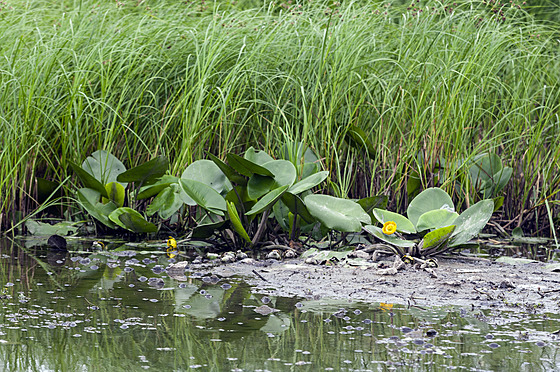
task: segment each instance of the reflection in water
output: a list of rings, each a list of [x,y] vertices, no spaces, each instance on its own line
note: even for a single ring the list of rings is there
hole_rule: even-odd
[[[143,255],[121,252],[115,255],[104,252],[81,253],[51,252],[41,246],[24,248],[12,242],[0,246],[0,274],[3,310],[0,314],[0,369],[7,371],[40,370],[134,371],[143,369],[225,371],[315,371],[320,370],[373,371],[390,369],[430,371],[450,367],[487,370],[554,370],[560,363],[557,340],[553,332],[560,329],[560,316],[553,314],[546,316],[452,308],[440,309],[405,308],[390,304],[365,305],[343,301],[270,297],[254,294],[242,280],[200,275],[184,264],[168,271],[169,259],[163,254]]]

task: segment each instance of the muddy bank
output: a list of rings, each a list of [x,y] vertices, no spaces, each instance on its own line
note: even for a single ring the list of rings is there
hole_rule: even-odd
[[[440,259],[439,267],[432,273],[407,265],[395,275],[380,275],[372,268],[309,265],[298,259],[248,263],[238,262],[220,266],[205,270],[207,274],[211,273],[222,277],[241,276],[259,293],[278,296],[297,296],[312,299],[331,298],[370,302],[394,303],[424,307],[454,305],[479,308],[512,309],[530,312],[552,312],[556,313],[560,311],[560,273],[548,271],[543,263],[532,263],[517,265],[510,265],[489,260],[470,260],[459,258]]]

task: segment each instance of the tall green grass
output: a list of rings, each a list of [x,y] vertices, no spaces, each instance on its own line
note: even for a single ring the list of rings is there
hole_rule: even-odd
[[[487,151],[497,152],[516,172],[506,189],[502,223],[510,227],[522,225],[542,234],[551,233],[543,201],[548,200],[557,212],[560,186],[559,105],[560,62],[556,29],[537,22],[515,4],[499,5],[496,13],[483,3],[465,0],[452,10],[445,4],[430,0],[408,8],[377,4],[350,3],[340,6],[311,2],[237,11],[226,3],[205,5],[158,1],[148,5],[131,2],[115,3],[85,0],[63,6],[53,2],[12,2],[13,9],[0,12],[0,111],[2,147],[0,154],[1,224],[8,227],[21,211],[29,214],[36,206],[35,176],[63,182],[69,177],[68,160],[80,161],[97,148],[109,150],[131,167],[159,153],[171,158],[173,174],[179,174],[191,162],[205,156],[205,150],[221,156],[230,151],[239,152],[251,145],[274,153],[288,140],[304,141],[319,153],[324,168],[331,171],[331,192],[350,198],[382,193],[390,195],[392,209],[403,210],[408,199],[407,180],[417,175],[423,188],[439,184],[465,205],[478,200],[466,176],[468,160]],[[352,125],[362,129],[373,147],[348,146],[347,131]]]

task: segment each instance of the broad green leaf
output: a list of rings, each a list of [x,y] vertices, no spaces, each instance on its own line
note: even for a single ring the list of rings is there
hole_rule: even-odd
[[[284,231],[288,231],[290,230],[289,223],[289,215],[290,211],[283,201],[279,200],[278,202],[273,205],[273,213],[276,220],[281,227]],[[286,192],[283,196],[287,194]]]
[[[422,250],[426,250],[442,245],[449,239],[456,227],[454,224],[450,226],[442,227],[430,232],[424,236],[423,241]]]
[[[374,208],[382,209],[386,207],[388,202],[388,197],[385,195],[377,195],[379,196],[374,196],[361,199],[356,202],[368,213],[368,214],[372,212]]]
[[[367,225],[363,227],[363,231],[364,230],[372,235],[385,242],[396,246],[405,248],[414,246],[416,244],[412,241],[406,240],[395,235],[396,234],[388,235],[384,234],[381,228],[376,226],[371,225]]]
[[[286,185],[291,186],[294,182],[297,176],[296,170],[293,164],[286,160],[274,160],[264,164],[263,167],[270,171],[273,175],[275,183],[275,188]]]
[[[225,199],[215,190],[211,187],[201,182],[188,179],[180,179],[180,184],[184,192],[201,207],[219,215],[223,215],[223,213],[227,208]]]
[[[416,228],[418,232],[430,229],[437,229],[441,227],[450,226],[460,214],[444,209],[438,209],[436,210],[432,210],[422,214],[418,220]]]
[[[364,149],[368,152],[369,156],[373,156],[376,152],[376,151],[364,130],[354,125],[350,125],[347,130],[346,135],[346,139],[349,144],[354,147],[358,149]]]
[[[133,209],[124,207],[114,210],[109,216],[109,218],[118,225],[127,230],[137,233],[144,233],[157,232],[157,227],[153,224],[145,220],[143,216],[138,212]]]
[[[499,208],[503,206],[504,202],[504,198],[502,195],[501,197],[497,197],[493,198],[494,206],[494,212],[498,210]]]
[[[121,207],[124,205],[125,195],[125,188],[120,183],[116,182],[109,182],[105,187],[108,197],[101,200],[104,204],[111,200],[117,207]]]
[[[327,228],[343,232],[356,232],[361,231],[362,223],[367,224],[371,224],[371,219],[358,203],[345,199],[338,198],[326,195],[311,194],[305,197],[304,201],[311,215],[321,222]]]
[[[247,184],[247,179],[237,172],[236,172],[234,168],[224,162],[213,154],[207,152],[207,154],[210,158],[220,169],[228,179],[229,181],[238,185],[242,185],[243,186]]]
[[[76,174],[85,188],[93,189],[100,193],[101,196],[108,197],[107,192],[103,184],[93,176],[87,172],[78,165],[70,161],[69,160],[69,165]]]
[[[482,188],[484,193],[484,197],[491,197],[495,195],[501,191],[509,181],[512,175],[513,169],[508,167],[502,169],[491,177],[491,178],[487,180],[482,183]]]
[[[146,210],[146,214],[150,216],[157,212],[162,219],[168,219],[180,209],[183,204],[183,201],[180,195],[182,191],[178,184],[172,184],[171,186],[166,188],[159,193],[154,199],[150,205]]]
[[[309,224],[319,221],[313,217],[310,213],[302,199],[297,195],[292,194],[289,190],[282,195],[282,199],[283,203],[287,206],[291,213],[299,215],[305,222]]]
[[[212,236],[217,231],[222,230],[225,226],[227,220],[218,221],[213,223],[202,224],[198,224],[192,231],[191,238],[196,239],[206,239]]]
[[[126,171],[126,169],[122,162],[110,153],[104,150],[96,151],[86,158],[82,164],[82,168],[103,184],[106,184],[117,181],[117,176]],[[123,182],[119,182],[125,187],[128,185]]]
[[[246,159],[239,156],[235,154],[229,153],[227,155],[227,159],[230,166],[237,172],[250,178],[254,174],[258,174],[260,175],[274,177],[274,174],[264,167]]]
[[[397,213],[392,212],[385,210],[374,208],[373,210],[373,214],[377,221],[384,225],[385,222],[392,221],[397,224],[397,231],[403,233],[416,233],[416,230],[412,222],[405,217]]]
[[[247,196],[252,200],[256,200],[261,197],[267,193],[272,189],[275,182],[273,177],[266,176],[262,176],[257,174],[253,174],[255,175],[251,176],[247,184]]]
[[[324,181],[329,175],[329,171],[323,171],[311,175],[292,185],[288,191],[293,194],[299,194],[312,188],[318,185]]]
[[[456,227],[451,240],[449,246],[456,246],[465,243],[482,231],[491,217],[493,212],[494,204],[492,200],[486,199],[475,204],[463,212],[454,222]]]
[[[283,193],[289,188],[289,185],[285,185],[277,188],[271,191],[264,196],[254,205],[252,209],[245,213],[248,216],[261,213],[267,209],[271,207],[281,198]]]
[[[449,195],[443,190],[439,188],[428,188],[422,192],[411,201],[407,209],[407,215],[409,220],[416,226],[421,215],[431,210],[446,209],[454,211],[454,205]]]
[[[190,164],[181,175],[181,179],[189,179],[201,182],[211,187],[219,193],[221,193],[225,190],[227,191],[231,190],[231,184],[223,172],[216,164],[216,163],[210,160],[202,159],[204,160],[198,160]]]
[[[304,179],[318,172],[319,170],[319,164],[317,163],[306,163],[302,164],[297,164],[296,167],[299,176],[303,179]]]
[[[228,201],[227,204],[227,210],[230,221],[235,231],[247,242],[251,245],[251,240],[246,231],[240,219],[239,215],[235,206],[233,203]]]
[[[33,235],[45,235],[43,236],[57,235],[66,236],[64,235],[74,234],[78,228],[80,223],[69,222],[67,221],[57,223],[53,225],[29,219],[24,223],[29,233]]]
[[[112,202],[108,202],[107,204],[103,204],[99,202],[101,195],[98,191],[88,188],[82,188],[77,190],[78,200],[81,206],[93,217],[105,225],[111,228],[116,228],[116,225],[107,217],[118,207]]]
[[[469,169],[469,173],[474,186],[478,189],[482,188],[486,182],[491,180],[492,176],[501,171],[502,169],[502,163],[500,158],[495,154],[491,153],[482,155],[475,158],[474,163]]]
[[[166,156],[161,155],[140,165],[126,171],[122,173],[117,176],[117,181],[122,182],[136,182],[142,184],[148,183],[152,180],[154,180],[163,176],[169,167],[169,161]]]
[[[251,145],[246,151],[244,155],[244,158],[250,161],[259,165],[263,165],[266,163],[274,160],[271,156],[264,151],[260,150],[255,150]]]
[[[160,193],[164,189],[174,183],[178,183],[180,178],[169,175],[164,175],[158,180],[152,184],[141,187],[139,192],[135,199],[139,200],[149,198]]]

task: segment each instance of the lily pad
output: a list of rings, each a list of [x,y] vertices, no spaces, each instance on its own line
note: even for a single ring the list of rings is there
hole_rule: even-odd
[[[456,226],[453,236],[449,245],[451,247],[460,245],[467,242],[479,233],[480,233],[490,219],[494,209],[494,205],[493,201],[489,199],[485,199],[475,204],[463,212],[454,222]]]
[[[52,225],[30,219],[25,223],[27,229],[30,234],[35,235],[49,236],[54,235],[59,235],[63,236],[75,233],[78,228],[79,223],[70,222],[66,221],[57,223]]]
[[[439,228],[425,235],[423,239],[423,244],[422,246],[423,250],[427,250],[441,246],[450,238],[452,234],[456,227],[455,225]]]
[[[106,198],[102,198],[102,203],[106,203],[111,200],[116,205],[121,208],[124,204],[125,198],[125,188],[120,183],[116,182],[109,182],[105,187],[108,197]]]
[[[393,234],[391,235],[387,235],[383,233],[381,228],[371,225],[367,225],[363,227],[363,231],[364,230],[372,235],[385,242],[396,246],[405,248],[412,247],[416,244],[412,241],[407,240],[399,237]]]
[[[416,227],[418,232],[430,229],[437,229],[443,227],[452,225],[455,220],[459,215],[458,213],[454,212],[444,209],[438,209],[436,210],[432,210],[422,214],[418,220]]]
[[[328,171],[323,171],[311,175],[292,185],[288,191],[293,194],[299,194],[312,188],[318,185],[324,181],[328,177],[329,173]]]
[[[281,198],[283,193],[289,188],[289,185],[285,185],[277,188],[271,191],[261,198],[252,208],[252,209],[245,213],[247,216],[261,213],[267,209],[271,207]]]
[[[153,224],[145,220],[143,216],[138,212],[131,208],[125,207],[115,209],[108,217],[111,221],[123,228],[130,231],[138,233],[142,233],[157,232],[157,227]]]
[[[96,151],[86,158],[82,164],[82,168],[103,184],[107,184],[111,182],[118,182],[117,177],[122,173],[126,171],[126,168],[120,160],[110,153],[104,150]],[[125,187],[128,185],[124,182],[119,182]]]
[[[162,155],[155,158],[140,165],[130,169],[122,173],[117,176],[117,181],[122,182],[136,182],[142,184],[149,182],[163,176],[169,167],[169,160],[164,156]]]
[[[385,222],[392,221],[397,224],[397,231],[403,233],[416,233],[416,229],[410,220],[400,214],[376,208],[373,208],[373,215],[380,223],[384,224]]]
[[[421,215],[431,210],[446,209],[454,212],[454,205],[450,196],[443,190],[439,188],[428,188],[422,192],[411,201],[407,209],[407,215],[409,220],[416,226]]]
[[[184,192],[198,204],[201,207],[209,211],[223,216],[223,213],[227,208],[225,199],[213,188],[201,182],[189,179],[181,179],[180,184]]]
[[[310,194],[304,198],[304,202],[308,209],[311,215],[321,222],[327,228],[343,232],[357,232],[361,230],[362,224],[370,224],[372,220],[359,204],[351,200],[338,198],[327,195]]]
[[[231,190],[231,184],[225,175],[215,162],[205,159],[198,160],[190,164],[181,175],[181,179],[189,179],[201,182],[211,187],[219,193]]]

